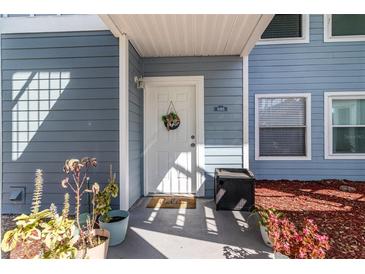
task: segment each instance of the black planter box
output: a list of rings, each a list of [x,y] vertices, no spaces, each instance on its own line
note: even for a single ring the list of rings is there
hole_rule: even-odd
[[[214,198],[216,205],[216,210],[231,210],[250,211],[254,209],[255,201],[255,179],[253,174],[249,170],[240,168],[215,168],[214,185]]]

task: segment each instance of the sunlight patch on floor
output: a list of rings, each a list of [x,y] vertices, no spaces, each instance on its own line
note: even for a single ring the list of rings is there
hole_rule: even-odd
[[[160,209],[163,202],[163,201],[162,197],[156,204],[156,205],[148,218],[148,220],[143,222],[146,222],[144,223],[152,224],[156,217],[158,213],[158,212]]]
[[[244,248],[227,244],[208,241],[199,239],[195,239],[187,237],[174,235],[133,227],[129,228],[134,231],[140,237],[155,249],[168,258],[225,258],[224,251],[228,247],[234,250],[238,249],[243,250],[245,254],[249,256],[259,254],[256,250],[248,248]]]
[[[218,235],[218,228],[215,219],[213,211],[211,208],[204,206],[205,217],[206,221],[206,226],[208,233],[209,234]]]
[[[187,204],[185,201],[185,206],[179,208],[178,214],[176,220],[176,225],[173,227],[181,229],[184,227],[185,221],[185,217]]]
[[[232,213],[236,221],[236,222],[241,229],[241,231],[244,231],[248,229],[249,227],[249,226],[246,220],[240,211],[232,211]]]

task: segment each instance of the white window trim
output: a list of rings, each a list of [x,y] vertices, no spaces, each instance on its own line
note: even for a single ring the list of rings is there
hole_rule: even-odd
[[[303,36],[302,37],[290,38],[277,38],[265,39],[261,39],[255,44],[257,45],[261,45],[282,44],[288,44],[305,43],[309,43],[310,41],[310,15],[308,14],[303,14],[302,17],[302,32]]]
[[[323,18],[324,26],[324,42],[348,42],[365,41],[365,35],[352,35],[346,36],[332,36],[332,14],[325,14]]]
[[[48,16],[38,16],[10,17],[6,17],[0,18],[0,33],[26,33],[49,32],[57,32],[80,31],[88,31],[105,30],[109,30],[98,15],[52,15]]]
[[[365,153],[359,154],[361,153],[355,154],[339,154],[333,153],[332,147],[333,145],[332,141],[333,141],[332,112],[332,99],[365,99],[365,91],[361,91],[353,92],[325,92],[324,97],[324,125],[325,129],[324,134],[324,143],[325,159],[365,159]]]
[[[274,93],[270,94],[256,94],[255,97],[255,160],[311,160],[311,93]],[[293,97],[300,97],[306,99],[306,137],[306,156],[260,156],[259,153],[259,118],[258,103],[259,99],[264,98],[291,98]]]

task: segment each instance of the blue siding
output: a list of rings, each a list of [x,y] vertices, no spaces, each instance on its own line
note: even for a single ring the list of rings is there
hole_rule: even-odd
[[[337,91],[348,91],[365,90],[365,42],[323,43],[323,15],[311,15],[310,20],[310,44],[272,45],[261,45],[254,48],[249,57],[249,104],[250,166],[258,179],[301,179],[305,180],[331,178],[359,180],[365,180],[365,160],[324,160],[324,92]],[[255,153],[254,98],[255,94],[270,93],[289,93],[292,92],[304,92],[312,94],[312,161],[255,161]]]
[[[131,44],[129,47],[129,204],[130,206],[139,198],[143,195],[143,89],[137,89],[136,84],[134,81],[134,77],[143,75],[143,65],[142,60]]]
[[[215,167],[242,167],[242,59],[238,56],[223,56],[221,57],[190,57],[168,58],[144,58],[144,76],[180,76],[203,75],[205,88],[204,92],[205,98],[205,150],[206,172],[206,196],[212,196],[213,192],[213,173]],[[215,112],[214,107],[218,105],[223,105],[228,108],[228,112]]]
[[[114,171],[118,173],[119,165],[118,102],[119,98],[118,89],[118,40],[108,32],[80,32],[25,34],[12,34],[2,35],[2,67],[3,155],[3,178],[2,208],[5,213],[28,212],[32,197],[34,172],[38,168],[43,169],[45,174],[43,206],[48,206],[51,201],[61,206],[64,190],[60,185],[60,181],[63,176],[62,169],[65,159],[92,156],[98,158],[99,166],[90,173],[91,180],[104,184],[107,178],[109,164],[113,164]],[[9,194],[12,186],[26,187],[25,204],[9,202]],[[112,206],[118,206],[119,199],[115,199]],[[86,197],[83,202],[87,202]]]

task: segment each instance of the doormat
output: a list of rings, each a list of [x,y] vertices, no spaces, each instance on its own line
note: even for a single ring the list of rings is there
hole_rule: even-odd
[[[179,209],[181,208],[186,209],[195,209],[196,207],[196,198],[193,196],[154,196],[156,197],[151,197],[149,202],[147,206],[147,208],[160,208]]]

